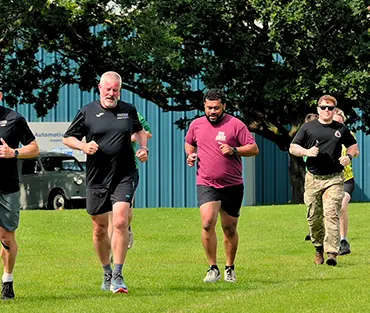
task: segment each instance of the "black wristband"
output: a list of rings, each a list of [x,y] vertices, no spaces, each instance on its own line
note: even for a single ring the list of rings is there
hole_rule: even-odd
[[[232,147],[233,155],[237,155],[238,153],[238,151],[236,147]]]
[[[348,156],[351,161],[352,161],[353,157],[352,155],[348,153],[348,154],[345,155]]]

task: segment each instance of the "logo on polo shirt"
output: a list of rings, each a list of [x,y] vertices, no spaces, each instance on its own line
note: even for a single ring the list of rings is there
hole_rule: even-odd
[[[99,113],[95,115],[97,116],[95,117],[100,117],[105,114],[103,113]]]
[[[0,127],[5,127],[7,124],[7,120],[4,120],[0,121]]]
[[[117,119],[129,119],[129,114],[127,113],[118,113],[117,115]]]
[[[223,132],[219,131],[217,136],[216,136],[215,140],[220,141],[225,141],[226,139],[225,132]]]
[[[341,134],[338,130],[334,133],[335,137],[340,138],[341,138]]]

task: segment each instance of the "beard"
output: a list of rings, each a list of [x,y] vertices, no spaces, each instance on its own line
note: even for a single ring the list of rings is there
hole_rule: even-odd
[[[104,106],[109,109],[116,107],[117,103],[118,103],[118,99],[114,98],[105,98],[104,101]]]
[[[225,114],[224,112],[220,115],[218,115],[216,119],[212,120],[211,121],[210,116],[206,115],[207,120],[212,124],[215,125],[219,123],[223,118]],[[214,117],[215,117],[215,115],[211,116]]]

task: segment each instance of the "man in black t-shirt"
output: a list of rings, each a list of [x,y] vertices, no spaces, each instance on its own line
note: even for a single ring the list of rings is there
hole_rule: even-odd
[[[142,162],[146,162],[148,158],[147,137],[146,133],[139,121],[137,112],[134,106],[119,100],[122,82],[120,76],[115,72],[106,72],[101,77],[99,86],[100,100],[92,102],[80,109],[64,136],[63,143],[73,149],[81,150],[87,154],[86,172],[87,198],[87,212],[91,215],[93,223],[93,239],[94,245],[104,270],[104,278],[101,290],[110,290],[114,293],[127,293],[128,291],[122,275],[122,270],[126,255],[128,242],[129,210],[138,182],[138,171],[135,164],[135,154],[131,142],[131,135],[134,134],[140,147],[136,152],[137,158]],[[113,211],[113,224],[112,247],[114,266],[113,272],[110,263],[110,250],[111,246],[108,234],[108,215],[109,211]],[[86,137],[86,143],[81,140]]]
[[[17,166],[17,158],[28,158],[37,156],[39,153],[39,148],[31,131],[25,119],[19,114],[11,109],[0,106],[0,166],[1,170],[0,187],[0,228],[1,252],[4,268],[4,272],[2,278],[2,299],[14,299],[13,280],[13,272],[17,254],[18,248],[15,238],[15,232],[19,224],[20,204],[19,181]],[[0,89],[0,101],[2,101],[2,92]],[[19,147],[20,143],[24,146]]]
[[[340,245],[340,230],[339,219],[342,200],[344,196],[344,190],[343,185],[344,181],[343,170],[351,161],[353,157],[358,150],[357,142],[345,125],[337,122],[333,120],[337,103],[336,99],[328,94],[319,98],[317,111],[319,115],[319,119],[303,124],[294,138],[290,146],[289,152],[294,155],[299,157],[303,157],[307,156],[307,171],[305,179],[305,187],[304,200],[308,209],[307,216],[310,232],[311,240],[316,250],[315,259],[315,264],[324,264],[324,252],[327,252],[327,264],[333,266],[337,265],[337,257]],[[347,148],[347,155],[341,156],[342,144]]]

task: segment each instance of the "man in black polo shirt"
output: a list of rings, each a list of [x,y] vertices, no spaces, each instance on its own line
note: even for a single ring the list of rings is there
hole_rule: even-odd
[[[93,239],[94,245],[104,270],[104,278],[101,290],[110,290],[114,293],[127,293],[128,291],[122,275],[122,270],[126,255],[128,242],[128,214],[138,182],[138,171],[135,164],[135,155],[131,142],[131,134],[135,135],[140,147],[135,154],[141,162],[146,162],[148,158],[147,137],[146,133],[139,121],[137,112],[134,106],[119,100],[122,82],[120,76],[115,72],[106,72],[101,77],[99,86],[100,100],[92,102],[80,109],[64,136],[63,143],[73,149],[79,149],[87,154],[86,172],[87,196],[87,212],[91,215],[93,223]],[[113,272],[110,263],[110,242],[108,234],[108,215],[109,211],[113,211],[113,224],[112,247],[114,266]],[[86,136],[86,143],[81,140]]]
[[[304,201],[308,209],[307,216],[311,239],[312,243],[316,249],[315,260],[315,264],[324,264],[324,252],[327,252],[327,264],[333,266],[337,265],[337,257],[340,245],[340,226],[339,222],[341,203],[344,196],[344,190],[343,185],[344,181],[343,170],[351,161],[358,149],[357,142],[345,125],[337,122],[333,120],[337,103],[336,99],[328,94],[319,98],[317,111],[319,115],[319,119],[303,124],[290,145],[289,153],[299,157],[307,156],[307,171],[305,179],[305,186]],[[347,155],[341,157],[342,143],[347,149]]]
[[[0,228],[1,252],[4,268],[4,272],[2,278],[2,299],[6,300],[14,298],[13,281],[13,271],[16,259],[18,248],[15,236],[15,232],[19,225],[20,205],[19,180],[17,166],[17,158],[28,158],[37,156],[39,153],[39,148],[35,140],[35,138],[26,121],[20,114],[8,108],[0,106],[0,166],[1,170],[0,187]],[[2,92],[0,89],[0,101],[2,101]],[[19,147],[20,143],[24,146]]]

